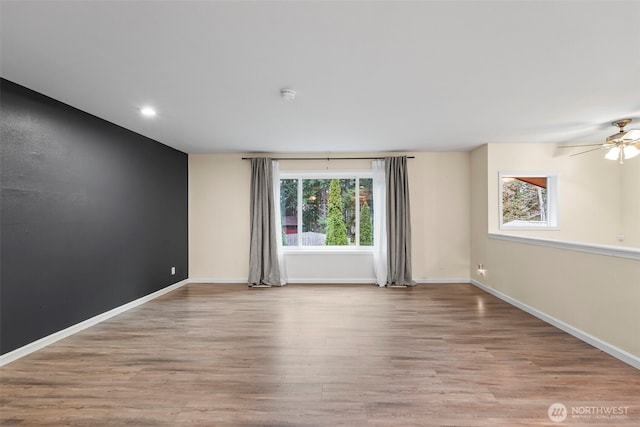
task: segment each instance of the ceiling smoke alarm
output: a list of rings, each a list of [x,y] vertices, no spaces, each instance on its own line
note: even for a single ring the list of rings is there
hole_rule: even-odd
[[[288,88],[282,88],[280,92],[283,99],[287,101],[291,101],[295,99],[296,93],[296,91],[292,89]]]

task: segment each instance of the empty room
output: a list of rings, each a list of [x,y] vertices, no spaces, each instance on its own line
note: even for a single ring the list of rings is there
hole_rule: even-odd
[[[0,1],[0,426],[603,426],[640,426],[640,1],[70,1]]]

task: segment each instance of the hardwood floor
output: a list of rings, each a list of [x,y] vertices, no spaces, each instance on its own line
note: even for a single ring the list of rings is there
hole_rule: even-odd
[[[191,284],[0,368],[1,403],[1,426],[165,426],[188,425],[278,426],[293,425],[501,426],[532,425],[640,425],[640,372],[600,351],[468,284],[422,285],[405,289],[385,289],[364,285],[290,285],[284,288],[250,289],[241,285],[213,285]],[[562,402],[570,413],[563,423],[553,423],[547,414],[550,404]],[[618,408],[616,417],[583,413],[602,411],[612,407]],[[571,410],[583,412],[580,419],[572,417]]]

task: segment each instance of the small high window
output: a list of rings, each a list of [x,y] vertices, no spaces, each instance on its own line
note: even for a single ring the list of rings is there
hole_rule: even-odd
[[[554,229],[558,228],[557,211],[557,175],[543,174],[500,174],[500,229]]]

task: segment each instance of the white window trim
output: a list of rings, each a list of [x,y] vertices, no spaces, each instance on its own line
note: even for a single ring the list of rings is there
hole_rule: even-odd
[[[559,211],[559,174],[546,172],[499,172],[498,183],[498,224],[500,230],[518,230],[525,231],[548,230],[560,230]],[[503,178],[510,178],[513,177],[542,177],[547,178],[547,222],[534,222],[519,224],[503,224],[503,209],[502,184]]]
[[[365,169],[367,170],[323,170],[311,171],[303,170],[305,171],[293,170],[280,170],[280,179],[294,179],[296,178],[311,179],[317,178],[322,179],[332,178],[341,179],[357,178],[355,177],[366,178],[373,178],[373,174],[371,170]]]
[[[373,170],[318,170],[312,171],[306,170],[302,171],[298,170],[280,170],[280,179],[297,179],[301,180],[308,179],[356,179],[356,189],[359,189],[359,180],[363,178],[373,179]],[[343,253],[347,254],[366,253],[373,253],[376,246],[376,239],[374,235],[374,246],[360,246],[359,241],[359,225],[356,228],[355,242],[359,242],[355,245],[349,246],[304,246],[300,245],[294,246],[283,246],[282,250],[284,254],[301,253],[315,254],[328,253]],[[302,201],[302,186],[298,185],[298,201]],[[298,230],[302,230],[302,215],[298,215]],[[356,209],[356,224],[359,224],[360,209]]]
[[[374,246],[283,246],[283,253],[288,254],[294,253],[299,254],[317,254],[328,253],[361,254],[365,253],[370,254],[374,252]]]

